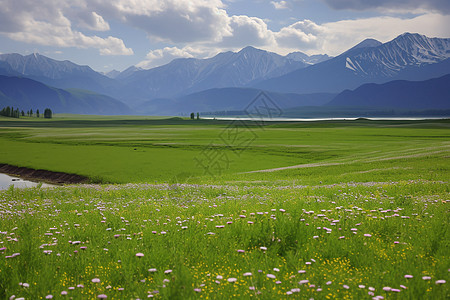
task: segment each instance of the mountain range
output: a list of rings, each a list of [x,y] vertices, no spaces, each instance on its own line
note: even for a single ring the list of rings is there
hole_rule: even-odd
[[[261,93],[261,90],[252,88],[215,88],[179,97],[154,99],[144,103],[139,106],[141,112],[150,115],[156,114],[169,115],[178,115],[189,111],[202,112],[220,112],[243,111],[249,103]],[[326,104],[334,98],[337,94],[325,93],[303,94],[264,92],[280,109],[302,106],[320,106]]]
[[[89,95],[90,102],[101,98],[100,103],[110,103],[112,110],[86,109],[90,113],[116,113],[167,114],[185,114],[191,111],[241,110],[256,95],[263,90],[283,107],[308,106],[319,106],[328,103],[343,103],[343,97],[350,97],[350,91],[368,83],[378,84],[371,89],[381,89],[385,88],[382,84],[392,81],[405,80],[416,82],[441,77],[450,73],[450,38],[431,38],[418,34],[405,33],[386,43],[382,43],[373,39],[367,39],[334,58],[326,55],[317,55],[309,56],[298,51],[284,56],[251,47],[244,48],[238,52],[224,52],[207,59],[184,58],[175,60],[165,65],[147,70],[133,66],[122,72],[112,71],[105,74],[94,71],[88,66],[81,66],[68,61],[59,61],[37,54],[23,56],[19,54],[0,54],[0,75],[16,78],[13,86],[17,89],[26,89],[30,82],[23,79],[27,78],[42,83],[46,88],[70,98],[70,103],[80,103],[74,95]],[[13,101],[10,90],[8,95],[0,88],[0,104]],[[83,110],[62,104],[56,111],[73,112]],[[405,97],[402,101],[407,105],[416,106]],[[32,94],[19,101],[33,101]],[[124,107],[119,107],[117,99],[123,102]],[[15,95],[28,93],[17,90]],[[392,87],[391,92],[393,93],[398,84]],[[6,77],[1,76],[0,81],[5,81]],[[362,91],[356,90],[354,96]],[[124,109],[128,105],[132,110]]]
[[[122,102],[105,95],[98,94],[84,90],[72,89],[60,89],[48,86],[42,83],[29,78],[6,76],[0,75],[0,107],[12,106],[21,110],[27,111],[31,109],[35,110],[40,109],[42,113],[45,108],[51,108],[54,113],[100,114],[108,115],[127,114],[131,113],[130,108]]]
[[[340,92],[346,89],[353,89],[365,83],[382,83],[394,80],[406,79],[411,80],[423,80],[431,78],[423,76],[421,69],[429,65],[436,65],[432,77],[438,77],[450,73],[447,60],[450,56],[450,39],[431,38],[418,34],[405,33],[391,41],[383,44],[371,39],[365,41],[336,57],[327,61],[274,78],[252,85],[256,88],[263,88],[271,91],[297,93]]]
[[[22,76],[59,88],[73,88],[89,90],[99,93],[108,94],[108,91],[116,86],[115,81],[95,71],[88,66],[81,66],[69,61],[58,61],[36,53],[25,56],[15,53],[11,54],[0,54],[0,75]]]
[[[294,70],[307,67],[315,61],[321,62],[330,58],[326,56],[316,56],[310,57],[302,53],[294,53],[284,56],[251,47],[247,47],[236,53],[232,52],[225,52],[208,59],[182,58],[174,60],[168,64],[148,70],[136,70],[125,77],[120,75],[118,77],[124,85],[122,89],[121,97],[125,97],[133,91],[135,103],[155,98],[177,97],[213,88],[242,87],[252,83],[286,74]]]
[[[372,83],[363,85],[352,91],[348,90],[344,91],[338,95],[332,100],[326,104],[327,106],[346,107],[371,108],[412,109],[420,110],[429,109],[450,109],[450,73],[444,76],[423,81],[413,81],[397,80],[382,84],[376,84]]]

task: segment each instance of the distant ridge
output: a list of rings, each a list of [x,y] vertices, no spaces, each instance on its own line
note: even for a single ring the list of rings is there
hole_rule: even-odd
[[[162,115],[173,114],[177,115],[181,113],[185,115],[193,111],[200,112],[229,111],[242,111],[250,104],[262,90],[247,88],[215,88],[175,98],[167,99],[158,99],[150,100],[140,105],[136,108],[139,112],[147,114],[158,114]],[[336,94],[321,93],[304,95],[267,92],[267,96],[281,109],[302,106],[320,106],[332,100]]]
[[[30,109],[34,110],[39,109],[43,112],[45,108],[51,108],[54,113],[100,114],[108,115],[121,114],[130,114],[131,110],[123,103],[113,98],[88,91],[71,89],[67,90],[59,89],[51,87],[39,82],[28,78],[12,77],[0,75],[0,107],[11,106],[26,111]]]
[[[424,81],[409,81],[399,80],[381,84],[364,84],[353,91],[347,90],[341,93],[326,105],[329,106],[372,108],[407,109],[413,110],[434,109],[450,109],[450,73],[442,77],[431,79]]]
[[[67,60],[63,61],[58,61],[36,53],[24,56],[16,53],[10,54],[0,54],[0,61],[9,66],[9,72],[2,72],[1,75],[12,76],[24,76],[49,85],[60,88],[75,88],[89,90],[99,93],[110,93],[114,96],[112,89],[117,87],[118,83],[114,80],[93,70],[88,66],[81,66]]]
[[[450,38],[431,38],[415,33],[405,33],[388,42],[382,43],[374,39],[366,39],[338,56],[331,58],[326,55],[315,55],[309,56],[301,52],[294,52],[285,56],[248,46],[237,52],[227,51],[206,59],[180,58],[160,67],[145,70],[132,66],[122,72],[112,71],[105,74],[99,73],[86,66],[81,66],[68,61],[58,61],[36,53],[24,56],[17,54],[0,54],[0,75],[16,77],[26,77],[52,87],[63,89],[77,99],[74,103],[88,98],[94,103],[104,95],[120,100],[132,107],[146,113],[159,114],[170,112],[177,114],[182,111],[194,109],[202,111],[209,111],[238,108],[239,101],[248,101],[248,96],[255,91],[265,90],[281,102],[288,103],[297,101],[298,106],[323,104],[321,96],[312,98],[311,95],[336,95],[345,90],[353,90],[367,83],[381,84],[397,80],[421,81],[444,76],[450,72]],[[19,100],[2,95],[3,102],[24,101],[29,96],[27,91],[23,91],[24,98],[17,93]]]
[[[316,61],[323,61],[329,58],[328,56],[313,56],[310,61],[309,56],[299,52],[287,56],[283,56],[249,46],[242,49],[238,52],[224,52],[207,59],[183,58],[174,60],[168,64],[148,70],[132,70],[127,77],[121,74],[117,78],[123,80],[125,93],[121,96],[132,92],[140,102],[154,98],[176,97],[214,88],[242,87],[251,83],[279,76],[298,69],[307,67]]]

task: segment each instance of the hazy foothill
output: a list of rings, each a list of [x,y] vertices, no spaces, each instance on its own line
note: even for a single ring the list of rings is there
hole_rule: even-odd
[[[195,27],[200,42],[188,40],[192,24],[203,19],[175,0],[143,9],[142,4],[123,4],[118,0],[106,6],[96,3],[96,11],[84,11],[86,5],[60,6],[55,12],[42,6],[33,29],[13,18],[5,27],[0,20],[0,36],[6,49],[16,42],[44,47],[51,54],[0,52],[0,299],[197,299],[201,298],[224,299],[446,299],[450,297],[449,173],[450,133],[450,39],[407,32],[381,42],[369,35],[334,55],[311,51],[313,35],[325,40],[323,47],[343,42],[324,35],[353,20],[316,24],[308,19],[266,34],[278,45],[298,40],[297,50],[280,54],[253,46],[225,47],[227,41],[246,32],[238,26],[265,24],[262,19],[227,15],[228,5],[214,11],[213,18],[228,17],[230,31],[213,44],[225,50],[203,57],[200,50],[210,47],[204,36],[212,19]],[[151,51],[146,57],[150,62],[168,53],[175,58],[156,66],[145,67],[142,62],[119,71],[108,65],[108,71],[98,72],[91,67],[53,58],[68,50],[98,49],[102,57],[134,54],[118,37],[90,36],[87,31],[115,32],[121,23],[144,30],[152,43],[180,39],[176,46]],[[381,27],[396,20],[395,11],[408,11],[405,2],[431,12],[437,23],[450,9],[437,2],[391,1],[395,4],[356,3],[349,9],[344,2],[319,1],[333,12],[389,11],[393,15],[374,17]],[[272,1],[268,4],[274,17],[296,11],[303,1]],[[59,16],[46,42],[30,36],[50,16]],[[78,45],[57,35],[57,28],[65,28],[64,35],[74,35]],[[158,35],[146,21],[155,19],[165,35]],[[164,27],[165,18],[180,25],[175,33],[172,27]],[[191,1],[189,6],[204,8],[210,4]],[[0,0],[6,12],[13,2]],[[226,1],[233,8],[246,4]],[[182,7],[183,17],[176,19],[178,8]],[[121,28],[123,36],[133,31]],[[37,12],[32,8],[23,18]]]

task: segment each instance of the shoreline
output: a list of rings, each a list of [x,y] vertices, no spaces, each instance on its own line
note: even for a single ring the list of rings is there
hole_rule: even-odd
[[[20,167],[7,164],[0,164],[0,172],[12,176],[20,177],[20,178],[32,181],[38,181],[53,184],[70,184],[89,183],[89,178],[80,175],[61,172],[57,172],[39,169],[35,169],[24,167]]]

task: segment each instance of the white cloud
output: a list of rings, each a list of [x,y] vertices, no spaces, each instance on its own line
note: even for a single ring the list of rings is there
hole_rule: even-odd
[[[317,48],[321,45],[322,41],[320,37],[324,32],[324,28],[320,26],[309,20],[303,20],[283,28],[275,34],[277,42],[279,47],[282,47],[296,49],[302,49],[302,51],[309,49],[313,49]]]
[[[280,2],[274,1],[269,2],[274,6],[274,8],[279,10],[283,9],[287,9],[289,8],[288,5],[287,1],[278,1]]]
[[[105,21],[102,16],[99,15],[95,12],[83,11],[78,13],[77,14],[78,20],[77,20],[80,27],[95,31],[109,31],[110,29],[109,23]]]
[[[226,50],[238,50],[249,45],[283,54],[295,51],[302,51],[309,54],[326,53],[332,55],[337,55],[366,38],[370,37],[385,42],[406,31],[417,32],[430,36],[450,36],[450,16],[436,13],[426,13],[412,18],[380,17],[332,22],[318,24],[310,20],[299,20],[276,31],[268,27],[268,21],[260,18],[243,15],[228,15],[225,4],[220,0],[21,0],[0,0],[0,33],[12,39],[24,42],[61,47],[96,48],[103,55],[132,55],[134,50],[127,48],[122,39],[115,37],[108,22],[116,22],[137,28],[146,33],[151,40],[163,42],[163,48],[150,51],[145,59],[139,64],[144,67],[151,67],[163,64],[175,58],[184,57],[204,58]],[[413,0],[395,0],[396,5],[388,5],[389,1],[337,0],[331,4],[331,0],[324,0],[336,8],[344,8],[355,2],[355,9],[368,9],[378,3],[384,8],[406,7],[429,8],[445,10],[449,1],[434,0],[425,5]],[[295,2],[274,0],[271,4],[276,8],[285,8]],[[82,30],[109,32],[110,36],[97,36]]]
[[[338,55],[352,46],[367,38],[373,38],[382,42],[386,42],[405,32],[420,33],[432,37],[436,36],[441,37],[446,37],[450,36],[450,27],[445,24],[450,24],[450,16],[437,14],[426,14],[409,19],[391,17],[378,17],[355,20],[346,20],[335,22],[325,23],[321,25],[324,29],[324,33],[321,37],[323,44],[321,49],[317,49],[332,55]]]
[[[101,12],[105,15],[142,30],[146,32],[151,39],[173,43],[185,43],[207,41],[219,41],[224,37],[230,35],[229,18],[223,4],[220,0],[167,0],[163,1],[159,0],[135,0],[131,1],[125,0],[94,0],[91,4],[97,11]]]
[[[127,48],[122,40],[116,37],[109,36],[105,38],[94,35],[86,35],[72,27],[72,22],[78,23],[80,27],[87,28],[91,30],[104,31],[109,30],[109,25],[100,15],[92,11],[82,11],[86,8],[86,4],[81,1],[35,0],[0,0],[0,33],[14,40],[29,43],[35,43],[41,45],[63,47],[90,48],[98,49],[101,55],[129,55],[133,54],[132,48]]]
[[[267,25],[262,19],[254,17],[250,17],[243,15],[239,16],[234,16],[230,17],[229,21],[229,25],[231,29],[231,35],[223,37],[222,42],[217,45],[219,46],[229,48],[240,48],[251,45],[256,47],[270,45],[275,43],[274,37],[272,31],[268,29]]]
[[[419,33],[432,37],[450,37],[450,27],[445,24],[450,24],[450,15],[445,15],[428,13],[411,18],[387,17],[379,17],[351,20],[346,20],[317,24],[309,20],[300,21],[285,27],[274,33],[276,44],[266,49],[282,54],[286,54],[293,51],[301,51],[310,54],[314,54],[325,53],[334,56],[338,55],[367,38],[373,38],[382,42],[386,42],[405,32]]]
[[[322,0],[325,2],[331,7],[335,9],[365,10],[395,11],[406,13],[407,12],[414,13],[420,11],[426,11],[428,12],[450,14],[450,1],[446,0],[378,0],[374,1],[360,0]]]
[[[189,47],[176,48],[176,47],[153,50],[147,55],[147,59],[137,66],[148,68],[161,65],[170,62],[173,58],[188,57],[203,58],[212,56],[220,52],[228,50],[236,51],[246,46],[251,45],[270,51],[285,55],[291,52],[300,51],[310,54],[324,53],[335,56],[340,54],[367,38],[373,38],[382,42],[386,42],[405,32],[417,32],[429,36],[450,37],[450,29],[444,24],[450,24],[450,17],[437,14],[427,14],[408,19],[389,17],[378,17],[354,20],[346,20],[321,24],[317,24],[310,20],[298,21],[275,32],[271,31],[261,19],[244,16],[234,16],[230,18],[230,28],[232,28],[232,36],[225,37],[221,43],[208,42],[190,43]]]
[[[180,49],[176,47],[166,47],[164,48],[150,51],[146,56],[146,60],[143,61],[136,65],[136,66],[141,68],[148,69],[160,66],[168,63],[174,59],[179,58],[191,58],[195,56],[189,52],[189,49]]]

